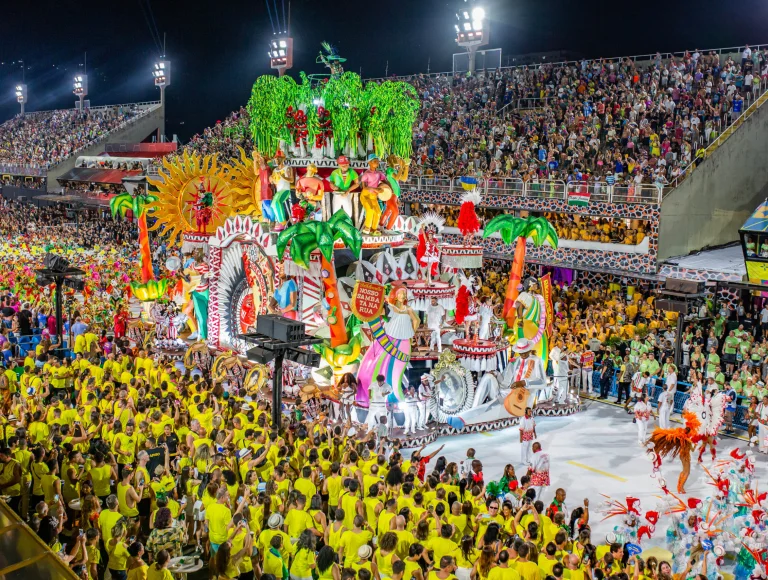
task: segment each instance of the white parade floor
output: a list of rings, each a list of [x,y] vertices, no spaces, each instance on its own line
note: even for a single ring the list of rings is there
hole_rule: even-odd
[[[627,495],[641,499],[643,512],[658,509],[659,500],[655,497],[662,494],[655,479],[651,478],[651,463],[637,440],[637,430],[631,416],[619,408],[601,403],[584,401],[584,412],[568,417],[536,418],[538,439],[550,455],[551,471],[551,486],[544,492],[543,501],[548,504],[558,486],[567,490],[566,506],[571,510],[581,505],[584,498],[589,498],[593,539],[602,537],[620,522],[618,517],[601,522],[603,517],[598,511],[604,499],[600,494],[605,494],[624,503]],[[445,447],[440,453],[450,462],[464,460],[466,449],[472,447],[476,450],[476,458],[482,461],[485,481],[498,481],[507,462],[514,465],[518,478],[525,474],[520,455],[519,433],[516,426],[501,431],[445,437],[428,446],[424,453],[429,454],[445,443]],[[687,486],[688,496],[704,499],[713,493],[714,487],[708,485],[704,471],[695,462]],[[718,442],[718,458],[725,458],[733,448],[746,449],[746,442],[731,438],[721,438]],[[670,490],[674,491],[680,468],[678,461],[668,461],[661,467]],[[768,459],[754,448],[756,465],[755,476],[763,483],[768,475]],[[666,517],[657,526],[655,540],[662,539],[666,523]],[[711,466],[711,459],[706,458],[704,465]]]

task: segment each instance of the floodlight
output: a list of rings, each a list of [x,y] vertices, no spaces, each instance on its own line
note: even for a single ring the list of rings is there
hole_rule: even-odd
[[[485,12],[483,8],[481,7],[477,7],[472,10],[472,19],[475,20],[482,20],[485,16]]]
[[[287,42],[284,40],[280,40],[279,43],[280,48],[287,48]]]
[[[458,25],[455,25],[455,29],[458,34],[460,31],[460,29]]]
[[[286,51],[284,49],[280,49],[278,52],[278,56],[283,57],[286,55]]]
[[[469,22],[464,22],[464,30],[466,31],[470,31],[472,28],[471,23]]]
[[[482,30],[482,21],[478,20],[474,20],[476,21],[473,21],[472,26],[473,30],[478,31]]]

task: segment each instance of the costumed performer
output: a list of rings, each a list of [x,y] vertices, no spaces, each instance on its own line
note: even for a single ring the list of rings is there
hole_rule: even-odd
[[[375,236],[380,235],[378,228],[382,213],[379,203],[380,197],[383,202],[387,200],[393,195],[389,187],[382,187],[382,183],[386,184],[386,176],[383,172],[378,170],[379,164],[379,158],[373,153],[368,155],[367,161],[368,167],[359,178],[362,184],[362,190],[360,194],[360,203],[364,211],[364,217],[362,233]]]
[[[490,325],[493,314],[493,310],[490,297],[486,296],[482,296],[479,301],[478,313],[479,319],[479,329],[478,333],[481,340],[488,340],[490,337]]]
[[[432,297],[426,311],[427,327],[431,331],[429,347],[431,351],[436,350],[442,352],[441,330],[445,314],[445,308],[439,304],[437,297]]]
[[[353,206],[352,194],[359,184],[359,175],[355,170],[350,168],[350,164],[349,160],[346,156],[342,155],[337,159],[338,168],[333,171],[327,179],[333,192],[332,209],[332,214],[341,209],[356,223]]]
[[[432,279],[439,274],[440,252],[440,248],[436,237],[440,232],[445,222],[444,218],[433,212],[428,212],[421,217],[419,221],[419,229],[417,251],[416,256],[427,286],[431,286]]]
[[[512,350],[518,355],[505,367],[501,380],[501,387],[511,389],[504,402],[505,409],[513,416],[523,416],[526,407],[534,408],[538,398],[539,393],[547,387],[546,376],[542,360],[533,354],[534,345],[529,339],[521,338],[512,346]]]
[[[392,387],[386,381],[384,375],[377,375],[376,381],[370,384],[370,402],[366,422],[369,430],[372,430],[381,424],[381,418],[387,419],[387,408],[386,404],[388,396],[392,393]]]
[[[186,338],[190,340],[207,339],[207,326],[209,295],[209,283],[208,279],[209,267],[202,257],[202,249],[192,261],[188,261],[185,267],[184,276],[190,281],[184,283],[186,301],[182,309],[192,333]]]
[[[481,202],[481,196],[480,191],[469,191],[462,195],[461,200],[461,204],[457,224],[459,230],[464,238],[464,245],[469,247],[474,236],[480,231],[480,223],[476,211],[476,206]]]
[[[552,363],[553,369],[553,375],[554,389],[551,397],[559,404],[565,404],[568,392],[568,378],[569,368],[568,357],[563,344],[559,339],[555,346],[549,353],[549,358]]]
[[[530,462],[528,471],[531,487],[536,490],[536,498],[540,498],[545,488],[550,485],[550,461],[548,453],[544,452],[540,443],[538,441],[533,443],[532,448],[532,458]]]
[[[532,410],[531,407],[526,407],[524,415],[520,420],[519,429],[521,448],[521,463],[524,465],[528,465],[532,458],[532,448],[534,440],[536,437],[536,424],[532,414]]]
[[[458,290],[456,300],[455,320],[458,325],[464,324],[464,339],[468,341],[473,340],[476,342],[478,337],[478,330],[479,310],[475,296],[480,286],[473,275],[468,279],[461,275],[461,285]],[[474,334],[471,333],[474,328]]]
[[[432,375],[428,374],[422,374],[418,390],[418,420],[417,428],[421,430],[427,429],[429,414],[428,404],[433,397]]]
[[[419,415],[418,404],[419,400],[417,390],[413,385],[407,387],[406,392],[405,402],[398,405],[401,409],[402,407],[405,416],[404,431],[403,435],[414,434],[415,436]]]
[[[285,164],[285,155],[279,148],[275,155],[276,166],[271,175],[271,181],[274,185],[276,191],[273,197],[271,207],[276,225],[276,232],[284,229],[288,220],[288,205],[290,201],[290,190],[294,180],[293,171],[291,167]]]
[[[407,290],[403,285],[397,285],[391,291],[388,299],[389,315],[385,322],[380,316],[368,323],[372,333],[372,344],[365,353],[358,372],[357,403],[364,407],[369,405],[368,389],[373,377],[383,375],[387,383],[391,385],[397,401],[404,401],[403,379],[405,371],[410,360],[412,346],[411,341],[420,323],[418,316],[407,304]]]
[[[272,207],[273,194],[271,182],[271,171],[265,157],[256,151],[253,152],[253,159],[254,171],[259,175],[259,191],[262,220],[269,222],[275,222],[275,216]]]

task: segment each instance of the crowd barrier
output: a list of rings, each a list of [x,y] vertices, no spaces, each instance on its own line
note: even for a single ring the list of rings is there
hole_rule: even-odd
[[[673,413],[681,414],[685,405],[689,398],[689,392],[684,392],[691,388],[691,383],[678,381],[678,390],[674,396]],[[742,429],[746,431],[748,426],[747,421],[747,415],[748,405],[744,404],[746,397],[740,396],[737,399],[737,406],[733,423],[735,427]],[[664,388],[662,377],[654,376],[650,379],[651,386],[648,390],[649,396],[649,400],[653,407],[658,408],[658,398]],[[618,397],[618,389],[617,372],[614,372],[609,391],[609,396]],[[596,369],[593,373],[593,390],[599,393],[600,387],[600,371]],[[663,384],[655,384],[660,381]],[[681,390],[683,387],[685,391]]]
[[[517,197],[568,200],[570,194],[579,193],[590,193],[590,201],[623,204],[640,204],[653,205],[661,203],[665,188],[654,184],[611,185],[605,182],[581,183],[568,183],[558,180],[523,181],[519,178],[490,178],[479,178],[476,189],[483,194]],[[411,176],[403,185],[404,189],[423,191],[439,191],[449,193],[454,192],[459,193],[463,192],[462,178],[458,177],[453,178],[441,176]]]

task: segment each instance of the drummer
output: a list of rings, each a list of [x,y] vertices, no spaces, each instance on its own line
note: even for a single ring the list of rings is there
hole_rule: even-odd
[[[380,163],[378,157],[374,154],[370,154],[367,159],[368,167],[361,175],[362,189],[360,196],[360,202],[365,212],[364,225],[361,233],[376,236],[380,235],[378,228],[382,213],[379,203],[380,198],[385,202],[391,195],[389,188],[380,187],[382,183],[386,182],[386,175],[378,169]]]

